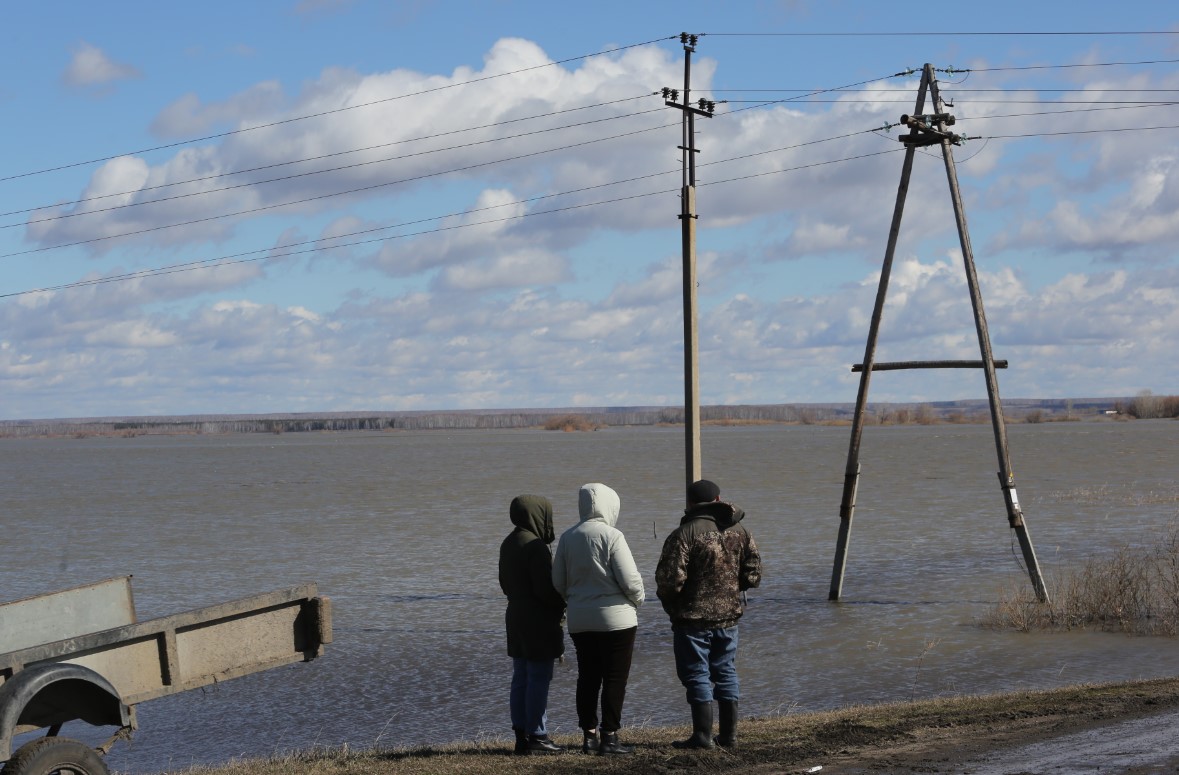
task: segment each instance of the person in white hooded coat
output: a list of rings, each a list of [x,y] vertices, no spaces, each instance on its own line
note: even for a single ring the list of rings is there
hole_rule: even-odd
[[[644,585],[623,533],[615,527],[620,510],[620,499],[614,490],[600,482],[583,485],[579,493],[580,522],[562,534],[553,559],[553,585],[566,601],[568,629],[576,649],[578,665],[576,707],[580,726],[583,730],[583,752],[605,754],[623,754],[633,752],[617,740],[638,621],[637,610],[645,596]],[[601,710],[599,736],[599,697]]]

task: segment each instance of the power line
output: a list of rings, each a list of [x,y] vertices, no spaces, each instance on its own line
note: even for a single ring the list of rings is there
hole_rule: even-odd
[[[484,210],[529,203],[549,198],[563,196],[609,186],[635,182],[657,176],[675,172],[679,170],[668,170],[660,172],[576,189],[517,200],[513,202],[438,216],[384,227],[378,227],[337,235],[326,239],[338,239],[401,227],[443,218],[465,215]],[[710,166],[754,157],[848,138],[876,130],[872,129],[795,144],[704,163],[698,166]],[[230,256],[229,258],[272,250],[275,248],[264,248]],[[324,237],[291,244],[287,246],[324,242]],[[110,237],[129,236],[129,233]],[[10,254],[4,257],[22,254]]]
[[[1104,133],[1115,133],[1175,129],[1179,129],[1179,124],[1174,125],[1166,125],[1143,127],[1110,128],[1104,129],[1080,130],[1053,132],[1044,132],[1002,135],[988,135],[979,139],[1005,139],[1039,137],[1047,137]]]
[[[99,158],[65,164],[53,167],[0,177],[1,182],[103,162],[129,155],[136,155],[229,136],[334,114],[398,100],[427,94],[563,64],[570,62],[613,53],[662,41],[677,39],[679,36],[667,36],[597,52],[481,77],[459,82],[380,99],[360,104],[298,116],[267,123],[156,146],[120,153]]]
[[[152,277],[207,268],[213,268],[305,254],[321,250],[329,250],[457,230],[500,223],[542,215],[548,215],[674,193],[680,189],[674,188],[613,198],[596,202],[585,203],[463,224],[454,225],[327,246],[308,247],[293,251],[287,248],[324,240],[311,240],[286,246],[262,249],[239,254],[98,278],[4,294],[0,294],[0,299],[38,293]],[[904,149],[898,148],[777,170],[703,183],[702,186],[717,185],[807,169],[893,153]],[[384,228],[394,228],[519,204],[514,202],[429,218]],[[575,191],[534,198],[539,199],[574,193],[613,184],[602,184]],[[627,182],[678,172],[677,169],[631,179]],[[248,258],[243,257],[256,253],[268,253]],[[288,252],[274,253],[281,250]]]
[[[185,226],[195,225],[225,218],[264,212],[284,207],[332,198],[445,175],[522,159],[635,135],[680,125],[676,122],[614,135],[491,161],[477,163],[461,167],[399,179],[321,195],[244,210],[116,234],[3,254],[0,258],[5,258],[42,252],[55,249],[72,247]]]
[[[697,33],[701,36],[718,37],[895,37],[960,36],[1139,36],[1157,36],[1179,35],[1179,31],[953,31],[949,32],[927,31],[895,31],[893,32],[807,32],[785,33]]]
[[[1163,88],[1139,88],[1069,87],[1014,86],[1003,88],[953,88],[954,95],[969,93],[1015,93],[1029,91],[1071,93],[1177,93],[1179,89]],[[709,90],[713,95],[732,93],[786,93],[809,91],[801,89],[743,89],[717,88]],[[913,89],[871,88],[848,88],[839,90],[849,93],[862,93],[905,94],[912,95]]]
[[[981,105],[988,104],[1035,104],[1052,105],[1079,104],[1083,105],[1096,104],[1129,105],[1157,105],[1161,106],[1177,104],[1176,102],[1163,100],[1149,102],[1141,100],[1062,100],[1040,99],[968,99],[969,104]],[[914,101],[910,99],[827,99],[806,100],[804,104],[910,104]],[[757,105],[764,105],[775,104],[759,100],[725,100],[729,104],[742,104],[751,103]]]
[[[1,258],[31,254],[59,248],[72,247],[174,228],[199,224],[219,219],[263,212],[283,207],[331,198],[424,179],[530,157],[559,150],[563,150],[678,125],[678,121],[672,123],[555,148],[494,161],[475,164],[464,167],[436,172],[312,197],[182,222],[146,228],[134,231],[19,251],[0,255]],[[877,78],[858,82],[831,89],[817,90],[810,94],[816,94],[860,85],[871,82]],[[758,104],[774,104],[790,101],[798,98],[790,98]],[[748,108],[740,108],[726,115],[759,106],[755,105]],[[242,186],[233,186],[227,188],[237,188]]]
[[[322,239],[287,246],[262,249],[239,254],[192,262],[58,285],[1,294],[0,299],[45,292],[158,276],[203,268],[211,268],[304,254],[323,249],[330,250],[395,239],[400,239],[499,223],[541,215],[553,214],[677,192],[678,188],[619,197],[596,202],[579,204],[465,224],[459,224],[399,235],[390,235],[355,242],[307,248],[277,254],[273,252],[297,245],[327,241]],[[700,184],[702,186],[718,185],[879,156],[904,150],[899,147],[891,149],[782,169],[744,175]],[[1014,139],[1036,137],[1050,137],[1083,134],[1179,129],[1179,125],[1031,133],[987,136],[974,139]],[[534,200],[520,200],[520,202],[508,203],[455,214],[434,217],[380,229],[393,228],[507,206]],[[677,170],[669,170],[623,181],[628,182],[672,173]],[[588,190],[579,188],[577,191],[546,195],[534,199],[548,198]],[[238,258],[256,253],[268,253],[271,255]],[[615,184],[609,183],[587,188],[597,188]],[[743,156],[727,160],[732,161],[749,157]],[[789,147],[807,146],[812,142]]]
[[[431,134],[363,147],[242,169],[139,188],[134,190],[95,196],[1,213],[1,217],[36,211],[52,207],[68,206],[110,198],[133,195],[139,193],[244,174],[373,150],[386,147],[431,139],[483,129],[493,128],[510,124],[627,102],[651,96],[654,92],[642,95],[556,111]],[[614,118],[622,118],[652,111],[642,111]]]
[[[1163,60],[1150,60],[1127,62],[1088,63],[1018,66],[983,68],[976,68],[954,69],[953,72],[983,72],[1016,71],[1047,69],[1057,69],[1112,66],[1119,65],[1166,64],[1179,63],[1179,59],[1165,59]],[[1179,34],[1179,33],[1159,33],[1163,34]]]
[[[526,132],[423,151],[288,175],[175,195],[153,199],[58,215],[16,223],[0,225],[0,230],[18,226],[35,224],[97,214],[146,205],[208,195],[247,187],[251,187],[389,162],[483,145],[566,129],[583,127],[602,122],[619,120],[662,111],[662,107],[626,114]],[[121,194],[109,194],[100,198],[116,197]],[[293,162],[270,166],[284,166]],[[123,196],[137,192],[124,192]],[[221,176],[210,176],[209,180]]]
[[[1179,105],[1179,102],[1168,102],[1166,103],[1154,103],[1112,106],[1108,107],[1076,108],[1057,111],[1035,111],[1019,113],[999,114],[972,116],[965,116],[959,115],[958,119],[962,121],[976,121],[1000,118],[1061,115],[1065,114],[1091,112],[1137,109],[1141,109]]]

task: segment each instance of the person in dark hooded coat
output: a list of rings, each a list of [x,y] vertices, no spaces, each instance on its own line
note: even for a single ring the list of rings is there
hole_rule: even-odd
[[[552,562],[550,545],[555,539],[552,505],[548,498],[535,495],[519,495],[510,503],[510,517],[515,529],[501,543],[499,561],[499,583],[508,600],[505,616],[508,654],[513,661],[510,701],[511,718],[516,737],[515,754],[559,753],[561,748],[550,740],[547,730],[547,699],[555,661],[564,654],[563,622],[565,602],[552,584]]]

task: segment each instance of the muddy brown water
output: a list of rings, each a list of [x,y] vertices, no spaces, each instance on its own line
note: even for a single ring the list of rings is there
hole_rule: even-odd
[[[648,586],[623,724],[682,724],[688,711],[672,665],[668,624],[653,594],[653,572],[662,540],[678,521],[682,498],[682,428],[633,428],[581,433],[533,431],[409,432],[22,440],[0,440],[3,539],[0,547],[0,599],[9,600],[117,575],[133,574],[139,618],[159,616],[311,580],[335,602],[335,640],[323,658],[141,705],[133,746],[118,744],[108,759],[120,771],[138,773],[323,746],[399,745],[506,737],[508,663],[502,644],[503,601],[496,582],[497,545],[508,531],[507,505],[516,493],[537,492],[553,498],[559,532],[576,521],[577,489],[587,481],[604,481],[621,494],[623,528]],[[758,715],[819,710],[852,704],[1176,675],[1179,659],[1175,639],[1084,633],[1025,634],[989,632],[974,624],[1007,587],[1029,584],[1005,517],[990,426],[867,427],[862,448],[863,471],[842,603],[827,603],[849,429],[817,426],[706,427],[703,432],[704,472],[742,507],[765,560],[765,582],[753,593],[741,628],[742,713]],[[1045,576],[1125,544],[1148,545],[1179,517],[1179,422],[1088,422],[1009,426],[1018,493]],[[551,689],[550,728],[572,732],[575,671],[571,644]],[[90,731],[78,725],[62,734],[86,737]]]

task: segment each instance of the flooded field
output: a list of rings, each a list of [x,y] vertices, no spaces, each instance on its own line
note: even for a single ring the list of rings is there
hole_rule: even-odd
[[[507,505],[516,493],[537,492],[554,500],[558,532],[576,521],[577,489],[587,481],[604,481],[621,494],[623,528],[647,583],[624,725],[685,723],[687,708],[673,668],[669,627],[653,593],[655,560],[682,507],[682,428],[634,428],[582,433],[499,431],[0,440],[4,537],[0,554],[0,599],[8,600],[118,575],[132,574],[140,619],[313,580],[335,603],[335,640],[323,658],[142,705],[133,746],[118,745],[108,758],[113,768],[135,773],[317,746],[373,746],[508,736],[508,664],[502,641],[503,600],[496,582],[497,546],[509,529]],[[866,427],[862,452],[863,472],[841,604],[827,603],[849,429],[817,426],[705,427],[704,470],[743,509],[764,557],[766,577],[741,623],[742,712],[761,715],[942,695],[1174,675],[1179,669],[1175,640],[1092,633],[1018,634],[987,631],[974,624],[1006,588],[1029,584],[1005,516],[990,426]],[[1126,544],[1148,545],[1179,517],[1174,449],[1179,448],[1179,422],[1142,421],[1012,425],[1011,454],[1021,501],[1045,577]],[[574,728],[572,644],[558,669],[550,704],[550,725],[563,732]]]

